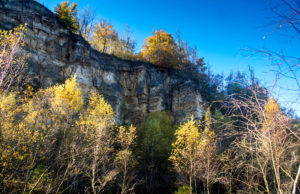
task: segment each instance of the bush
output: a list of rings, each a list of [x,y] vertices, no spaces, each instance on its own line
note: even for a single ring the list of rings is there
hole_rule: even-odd
[[[175,190],[175,194],[190,194],[190,190],[189,186],[185,185],[181,186],[180,186],[176,192]]]

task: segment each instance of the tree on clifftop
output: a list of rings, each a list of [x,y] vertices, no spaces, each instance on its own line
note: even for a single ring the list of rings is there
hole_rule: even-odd
[[[55,9],[55,12],[56,14],[60,19],[66,26],[69,30],[76,31],[77,31],[79,26],[78,27],[78,22],[77,13],[78,15],[77,5],[74,1],[71,6],[70,4],[69,6],[69,1],[65,1],[60,4],[59,3]]]
[[[162,30],[154,31],[154,35],[147,38],[143,46],[141,54],[142,54],[143,58],[150,62],[157,64],[158,66],[167,67],[176,67],[178,62],[176,58],[176,50],[177,46],[172,35]]]
[[[103,19],[101,19],[101,22],[97,22],[96,26],[95,24],[95,29],[92,36],[93,38],[91,42],[91,43],[95,48],[101,52],[111,54],[114,52],[116,45],[116,44],[118,41],[118,35],[116,31],[113,28],[112,24],[108,22]]]

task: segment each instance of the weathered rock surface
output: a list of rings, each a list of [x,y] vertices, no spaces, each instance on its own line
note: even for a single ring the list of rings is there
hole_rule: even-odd
[[[154,65],[142,62],[130,61],[123,60],[116,57],[101,53],[93,49],[83,38],[68,31],[52,12],[37,2],[30,0],[0,0],[0,28],[5,29],[11,29],[17,25],[27,23],[26,50],[30,55],[28,71],[30,84],[36,87],[46,87],[57,83],[61,83],[75,73],[77,74],[77,79],[86,94],[90,89],[95,88],[110,102],[114,109],[120,122],[125,122],[140,123],[149,113],[154,112],[167,110],[171,111],[177,122],[182,121],[193,114],[195,118],[201,118],[204,114],[201,95],[193,83],[189,80],[184,79],[174,73],[167,70],[158,69]]]

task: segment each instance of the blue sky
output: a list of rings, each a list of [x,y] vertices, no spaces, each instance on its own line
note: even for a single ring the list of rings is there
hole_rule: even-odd
[[[266,57],[257,55],[251,56],[244,50],[247,48],[253,49],[266,48],[276,51],[280,51],[292,56],[299,56],[300,50],[300,39],[291,39],[291,33],[275,31],[269,24],[276,20],[269,8],[271,1],[274,5],[277,0],[150,0],[76,0],[79,10],[87,6],[95,9],[98,18],[102,17],[112,23],[114,27],[120,34],[124,33],[127,24],[129,24],[132,34],[137,41],[137,50],[140,49],[146,37],[151,36],[153,29],[163,29],[175,36],[178,28],[181,32],[182,37],[192,45],[197,47],[199,56],[203,57],[214,73],[223,73],[227,75],[232,71],[247,71],[249,65],[253,67],[258,78],[267,86],[273,85],[274,75],[270,72],[274,69]],[[274,95],[284,106],[291,107],[295,107],[297,114],[300,115],[300,106],[299,93],[288,91],[280,88],[295,88],[295,83],[291,80],[285,79],[279,82],[279,87],[273,89]],[[40,0],[40,2],[53,11],[55,6],[62,0]]]

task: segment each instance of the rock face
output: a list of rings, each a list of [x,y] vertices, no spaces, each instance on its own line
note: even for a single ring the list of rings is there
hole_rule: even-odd
[[[158,69],[154,65],[142,62],[130,61],[123,60],[113,56],[101,53],[95,50],[81,37],[69,31],[65,27],[52,12],[40,4],[32,0],[0,0],[0,29],[11,29],[20,24],[27,24],[26,41],[26,51],[30,56],[28,62],[29,66],[27,71],[30,83],[35,87],[46,87],[57,83],[61,83],[75,73],[77,74],[77,79],[86,95],[93,88],[97,89],[112,105],[120,122],[124,122],[141,123],[149,113],[154,112],[168,110],[173,114],[177,122],[182,121],[192,115],[196,118],[201,118],[204,113],[202,106],[202,97],[192,81],[181,78],[175,73],[168,70]]]

